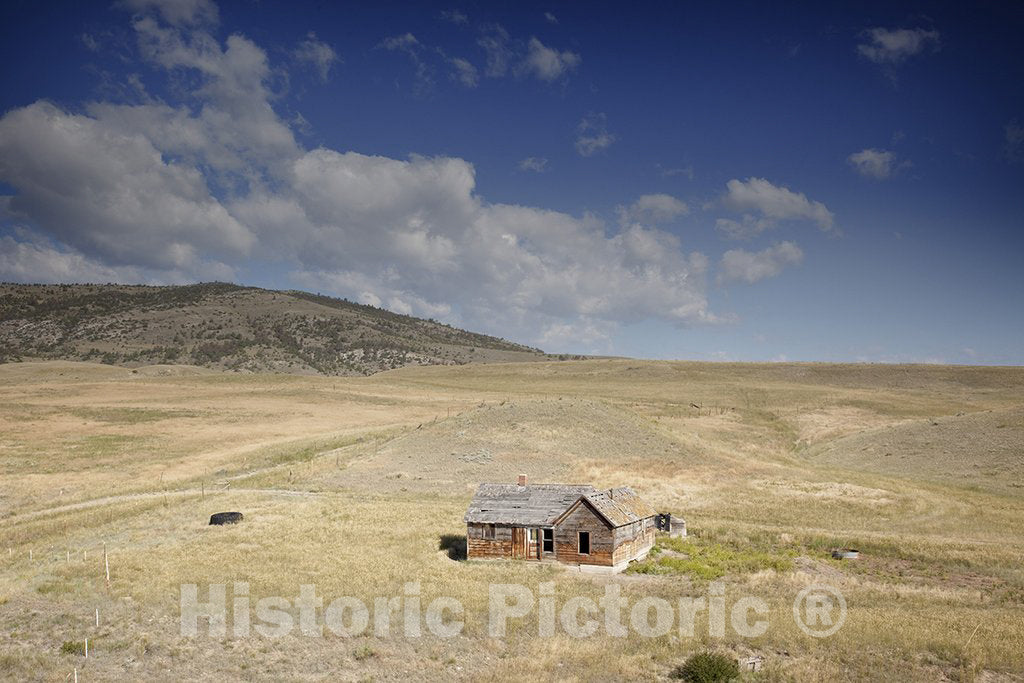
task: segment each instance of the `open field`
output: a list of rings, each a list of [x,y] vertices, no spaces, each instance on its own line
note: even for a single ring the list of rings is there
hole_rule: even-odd
[[[1024,680],[1024,368],[795,364],[750,365],[591,360],[405,368],[362,378],[223,373],[184,366],[125,368],[70,362],[0,364],[0,678],[62,681],[75,667],[84,680],[114,679],[487,680],[526,677],[539,680],[662,680],[692,652],[706,647],[764,658],[765,668],[749,680]],[[522,471],[534,480],[632,486],[658,508],[685,516],[693,536],[622,576],[592,576],[549,566],[457,561],[447,551],[465,531],[461,516],[478,481],[511,481]],[[180,584],[228,583],[229,602],[234,582],[247,582],[250,597],[297,596],[301,584],[313,584],[322,598],[402,596],[408,582],[418,582],[423,605],[439,596],[455,597],[466,607],[465,627],[458,637],[352,636],[232,637],[180,636]],[[769,605],[769,630],[755,639],[710,636],[705,614],[698,614],[694,635],[539,637],[535,614],[515,623],[504,639],[489,637],[486,620],[489,584],[555,582],[558,603],[579,595],[598,599],[611,582],[628,598],[703,596],[714,578],[725,582],[727,596],[759,596]],[[793,623],[792,602],[799,589],[819,581],[841,589],[850,609],[839,633],[823,640],[807,636]],[[208,527],[211,512],[240,509],[247,517],[238,527]],[[851,563],[831,560],[828,549],[857,546],[863,557]],[[111,559],[109,586],[103,573],[103,543]],[[75,651],[87,637],[89,659]]]

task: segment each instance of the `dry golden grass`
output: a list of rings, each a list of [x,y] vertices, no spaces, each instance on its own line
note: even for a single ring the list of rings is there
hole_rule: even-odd
[[[766,657],[764,680],[985,680],[1024,673],[1024,501],[1010,484],[1021,476],[1017,433],[989,425],[984,415],[1012,413],[1024,400],[1024,373],[1014,369],[797,365],[753,366],[604,361],[407,369],[359,379],[222,375],[179,369],[167,374],[69,363],[0,365],[0,511],[0,675],[17,679],[62,680],[74,667],[96,679],[130,678],[407,680],[420,679],[658,680],[701,646]],[[742,571],[725,576],[727,596],[758,595],[769,603],[771,629],[759,639],[711,638],[700,616],[695,637],[537,638],[533,616],[500,641],[486,635],[487,585],[555,581],[559,604],[574,596],[599,597],[612,581],[631,599],[706,595],[702,580],[681,575],[593,577],[548,566],[452,561],[441,547],[442,537],[465,533],[461,520],[472,485],[481,480],[509,480],[518,470],[540,478],[631,485],[661,508],[683,514],[703,544],[790,558],[789,570]],[[455,639],[386,637],[182,638],[177,628],[180,584],[249,582],[251,596],[297,596],[300,584],[312,583],[323,598],[398,596],[407,581],[419,581],[424,604],[437,595],[459,598],[467,610],[465,631]],[[820,642],[799,632],[791,617],[793,595],[819,580],[842,588],[851,610],[841,633]],[[927,420],[959,420],[969,434],[932,427],[932,450],[961,473],[955,481],[938,477],[935,459],[909,458],[905,468],[881,468],[859,448],[882,445]],[[246,521],[235,527],[208,527],[208,514],[229,508],[245,511]],[[830,560],[827,550],[836,545],[858,546],[865,555],[854,563]],[[90,659],[61,652],[62,643],[90,638]],[[999,471],[970,466],[992,449],[1004,454]],[[104,541],[112,559],[109,588],[101,574]]]

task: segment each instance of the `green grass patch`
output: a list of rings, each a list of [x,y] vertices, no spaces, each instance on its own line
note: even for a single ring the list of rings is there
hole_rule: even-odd
[[[98,407],[94,408],[78,408],[70,410],[71,414],[84,419],[112,424],[130,425],[176,418],[192,418],[202,416],[199,412],[190,410],[156,409],[129,407]]]
[[[699,580],[710,581],[729,574],[750,573],[770,569],[780,572],[789,570],[792,566],[792,552],[784,553],[732,546],[717,542],[698,538],[660,538],[647,561],[631,565],[626,571],[641,574],[685,574]]]

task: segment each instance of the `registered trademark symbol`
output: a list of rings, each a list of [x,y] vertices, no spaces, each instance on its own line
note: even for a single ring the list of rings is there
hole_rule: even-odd
[[[831,635],[838,631],[845,621],[847,613],[847,604],[841,592],[835,587],[819,584],[814,584],[804,588],[797,595],[793,605],[794,618],[799,628],[808,635],[817,638],[823,638]]]

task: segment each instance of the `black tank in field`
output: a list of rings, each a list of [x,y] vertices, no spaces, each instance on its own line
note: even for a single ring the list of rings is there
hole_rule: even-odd
[[[222,512],[211,515],[209,525],[219,525],[234,524],[243,520],[243,514],[239,512]]]

